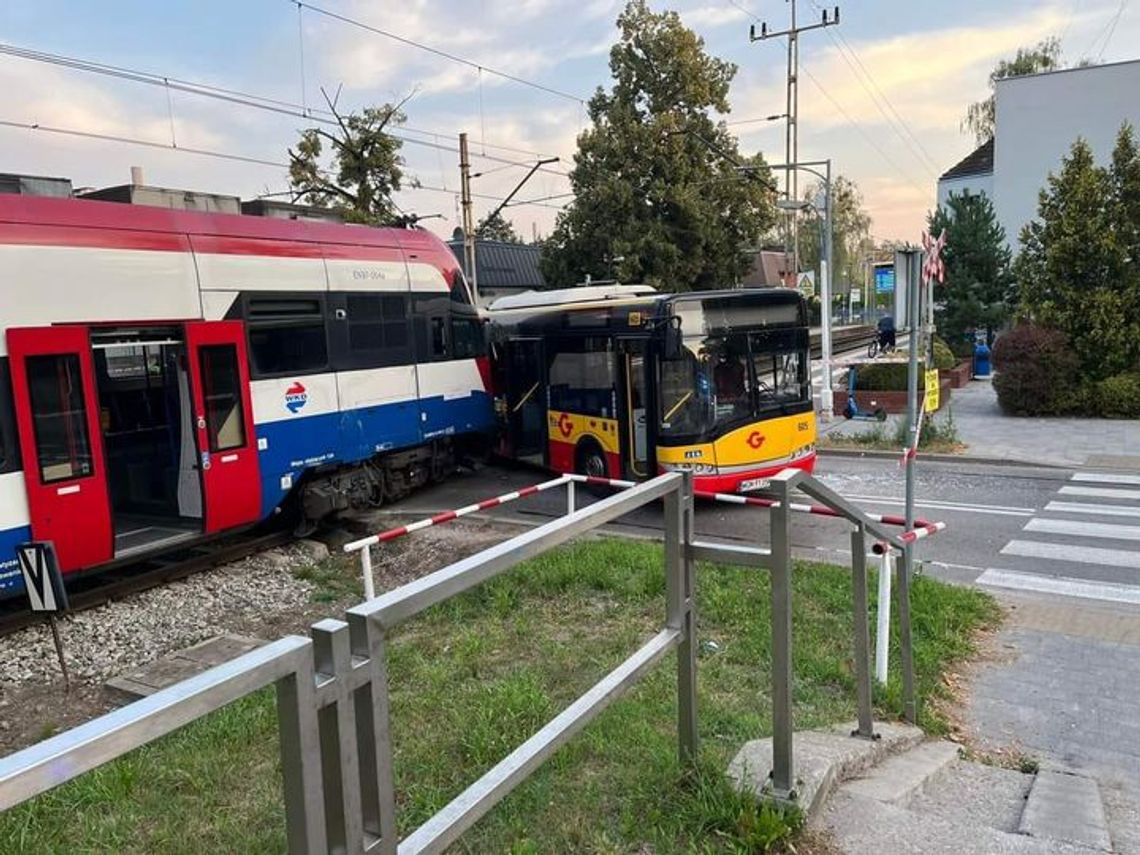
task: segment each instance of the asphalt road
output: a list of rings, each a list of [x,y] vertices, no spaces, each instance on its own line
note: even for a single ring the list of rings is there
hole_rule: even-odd
[[[948,523],[945,531],[920,543],[917,554],[934,575],[962,582],[972,582],[990,568],[1012,571],[1034,570],[1042,563],[1041,559],[1001,553],[1012,541],[1041,540],[1040,534],[1023,532],[1074,474],[1070,470],[1004,466],[959,462],[920,462],[917,468],[916,515]],[[378,529],[424,516],[452,509],[553,477],[539,470],[493,466],[459,476],[376,513],[372,518]],[[903,473],[896,461],[822,455],[815,474],[836,490],[872,513],[902,513],[904,489]],[[697,507],[697,531],[702,537],[765,545],[768,540],[768,513],[762,509],[701,501]],[[799,557],[848,563],[850,526],[843,521],[799,513],[793,517],[793,545]],[[553,519],[566,511],[565,489],[560,488],[485,512],[491,518],[534,525]],[[649,505],[623,518],[613,529],[651,536],[661,531],[661,509]],[[1096,580],[1105,576],[1095,565],[1076,563],[1065,569],[1080,578]],[[1080,547],[1080,535],[1048,535],[1046,539]],[[579,506],[595,499],[586,491],[577,488]],[[1140,541],[1133,544],[1140,559]]]

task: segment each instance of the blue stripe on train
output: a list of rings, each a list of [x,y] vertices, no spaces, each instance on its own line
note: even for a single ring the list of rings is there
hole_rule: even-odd
[[[258,453],[262,480],[262,513],[265,518],[272,514],[305,470],[316,466],[365,460],[377,453],[414,446],[439,436],[490,431],[495,426],[490,396],[483,392],[451,400],[440,397],[382,405],[335,413],[278,421],[257,425],[258,440],[266,447]]]
[[[15,549],[18,544],[28,542],[31,538],[30,527],[23,526],[17,528],[0,531],[0,597],[13,595],[24,590],[23,579],[19,567]]]

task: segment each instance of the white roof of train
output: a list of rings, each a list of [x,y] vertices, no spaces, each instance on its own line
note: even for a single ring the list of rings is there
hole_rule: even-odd
[[[495,300],[489,305],[488,310],[493,311],[546,307],[586,302],[625,299],[657,293],[656,289],[647,285],[612,285],[585,286],[545,291],[527,291],[520,294],[501,297]]]

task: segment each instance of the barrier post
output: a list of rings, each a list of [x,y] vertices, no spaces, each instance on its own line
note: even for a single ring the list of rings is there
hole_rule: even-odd
[[[902,671],[904,710],[906,720],[912,724],[917,724],[917,712],[915,694],[909,593],[910,585],[910,569],[912,565],[912,544],[907,544],[904,548],[903,560],[896,563],[897,573],[896,584],[900,642],[900,656]]]
[[[572,480],[567,480],[566,484],[567,490],[567,514],[573,514],[576,509],[576,482]]]
[[[866,560],[866,527],[860,523],[851,534],[852,552],[853,618],[858,717],[858,726],[853,735],[869,739],[874,739],[872,712],[870,654],[868,590]]]
[[[679,756],[682,765],[693,765],[697,762],[699,747],[696,680],[697,669],[693,582],[693,562],[690,549],[693,538],[693,509],[692,476],[686,472],[677,490],[667,494],[664,499],[665,555],[667,613],[666,624],[669,628],[682,630],[682,640],[677,648],[678,734]]]
[[[789,478],[796,477],[793,471],[785,470],[772,479],[772,488],[777,501],[770,510],[771,546],[770,600],[772,635],[771,649],[772,671],[773,763],[771,782],[773,793],[777,799],[794,800],[792,692],[792,644],[790,500]]]
[[[361,550],[361,561],[364,592],[364,596],[367,601],[375,598],[375,593],[371,553],[371,546],[364,546]]]
[[[290,853],[327,853],[320,745],[315,694],[314,666],[311,654],[305,652],[296,671],[276,681],[276,700],[285,807],[287,848]]]
[[[880,685],[886,685],[888,678],[889,648],[889,635],[891,608],[892,575],[895,562],[893,554],[890,549],[885,549],[880,557],[880,565],[878,583],[876,642],[875,666],[876,680]]]

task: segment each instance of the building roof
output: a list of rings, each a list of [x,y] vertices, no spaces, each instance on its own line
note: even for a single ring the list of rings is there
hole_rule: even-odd
[[[539,269],[541,246],[485,240],[476,240],[476,271],[479,290],[492,289],[543,289],[546,283]],[[448,245],[462,265],[463,256],[463,240],[450,240]]]
[[[994,140],[992,137],[940,176],[939,180],[943,180],[985,174],[992,174],[994,161]]]

